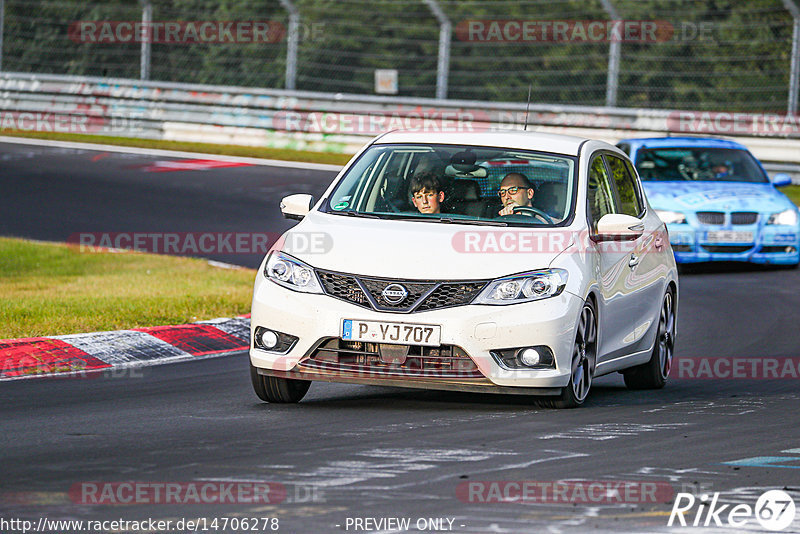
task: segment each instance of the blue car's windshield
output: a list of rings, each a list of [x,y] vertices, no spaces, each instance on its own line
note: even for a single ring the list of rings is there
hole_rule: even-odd
[[[635,165],[642,181],[704,181],[769,183],[768,178],[751,154],[745,150],[722,148],[694,147],[671,147],[663,148],[642,149],[637,152]]]

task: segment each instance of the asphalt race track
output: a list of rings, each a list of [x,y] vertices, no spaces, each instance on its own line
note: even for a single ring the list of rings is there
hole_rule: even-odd
[[[584,408],[564,411],[545,409],[525,398],[316,383],[299,406],[261,404],[251,390],[246,354],[235,356],[71,378],[14,381],[0,384],[0,515],[34,521],[55,520],[206,520],[181,532],[244,531],[306,533],[404,531],[387,518],[408,518],[411,532],[515,533],[564,532],[767,532],[752,516],[742,528],[702,527],[667,527],[674,498],[680,492],[718,497],[718,503],[755,505],[759,495],[770,489],[784,489],[800,507],[800,379],[708,379],[687,374],[655,392],[626,391],[619,374],[598,379]],[[0,144],[0,234],[60,241],[77,232],[145,231],[152,232],[281,232],[291,224],[281,218],[277,205],[281,195],[298,192],[320,194],[332,173],[265,167],[244,167],[197,171],[151,172],[144,170],[161,158]],[[717,267],[682,274],[676,354],[682,358],[776,359],[797,362],[800,271],[749,267]],[[195,504],[184,492],[181,499],[154,498],[126,504],[121,484],[239,484],[243,486],[268,482],[275,500]],[[610,487],[625,480],[631,487],[658,488],[655,499],[573,492],[522,502],[510,483],[528,481],[546,489],[565,479]],[[217,259],[254,267],[261,258],[251,255],[221,256]],[[793,523],[782,532],[800,532],[800,509]]]
[[[335,173],[299,169],[247,166],[207,170],[169,170],[167,158],[110,152],[43,147],[0,143],[0,161],[2,188],[0,199],[0,235],[65,242],[69,237],[85,233],[95,234],[200,233],[261,233],[280,234],[293,225],[282,217],[278,205],[285,191],[320,194],[330,182]],[[219,251],[204,255],[209,258],[255,268],[264,256],[235,251],[231,255],[222,246]]]

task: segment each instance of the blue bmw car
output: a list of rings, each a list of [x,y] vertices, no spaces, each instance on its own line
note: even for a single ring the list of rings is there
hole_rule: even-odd
[[[785,174],[774,175],[772,182],[760,163],[742,144],[723,139],[696,137],[623,139],[617,145],[631,157],[641,178],[649,202],[667,226],[676,261],[682,263],[721,261],[735,261],[768,264],[797,265],[800,260],[800,213],[795,205],[776,188],[791,184],[791,178]]]

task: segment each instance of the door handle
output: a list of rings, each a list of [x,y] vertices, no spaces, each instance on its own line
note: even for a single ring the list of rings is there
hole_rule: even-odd
[[[634,268],[638,265],[641,257],[636,255],[632,253],[628,264],[630,268]]]

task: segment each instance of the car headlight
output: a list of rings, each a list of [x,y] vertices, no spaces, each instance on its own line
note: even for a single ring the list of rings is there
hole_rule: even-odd
[[[563,269],[545,269],[502,278],[492,281],[481,293],[473,303],[478,304],[501,305],[513,304],[538,300],[555,296],[563,291],[567,281],[568,275],[567,271]]]
[[[685,214],[679,212],[664,210],[655,210],[657,214],[662,221],[667,224],[682,224],[686,223],[686,219]]]
[[[272,252],[268,258],[264,271],[265,276],[269,279],[282,286],[296,291],[308,293],[323,293],[322,289],[314,269],[308,265],[282,252]]]
[[[797,224],[798,220],[797,212],[794,208],[790,208],[780,212],[771,214],[768,220],[767,225],[788,225],[793,226]]]

